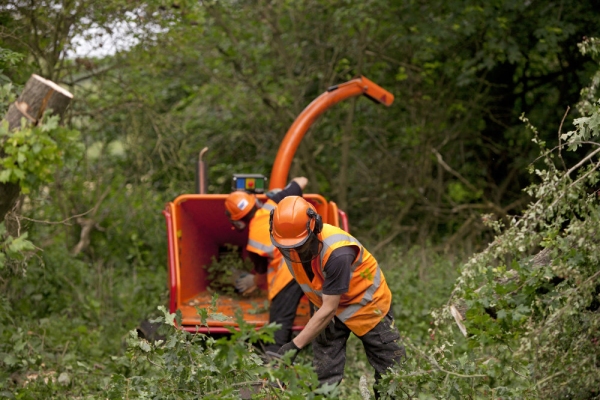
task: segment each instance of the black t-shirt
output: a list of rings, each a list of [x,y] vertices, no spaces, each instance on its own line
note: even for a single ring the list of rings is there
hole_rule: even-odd
[[[340,295],[348,292],[352,273],[351,268],[353,262],[357,255],[358,249],[353,246],[345,246],[334,250],[330,256],[324,268],[325,278],[322,289],[322,293],[328,295]],[[304,269],[310,281],[314,278],[311,263],[303,263]]]
[[[278,204],[283,198],[290,196],[302,196],[303,192],[299,185],[295,181],[291,181],[285,188],[278,192],[274,194],[269,196],[269,198]]]

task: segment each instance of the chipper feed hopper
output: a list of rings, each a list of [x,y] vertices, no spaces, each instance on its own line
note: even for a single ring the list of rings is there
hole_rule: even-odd
[[[196,194],[182,194],[167,204],[163,212],[166,220],[168,245],[168,263],[170,298],[169,307],[171,314],[179,310],[182,315],[182,328],[189,331],[215,334],[228,332],[227,326],[236,326],[236,313],[242,312],[244,322],[260,327],[268,323],[268,311],[261,306],[267,303],[267,295],[247,298],[237,295],[229,296],[219,295],[214,312],[229,318],[209,318],[202,327],[196,308],[210,308],[213,294],[209,287],[208,273],[205,268],[230,244],[240,248],[240,257],[247,257],[246,249],[247,231],[232,230],[231,225],[225,214],[224,202],[228,194],[207,194],[206,172],[200,160]],[[290,127],[279,148],[268,183],[270,191],[286,186],[290,166],[298,145],[313,122],[326,110],[346,98],[364,95],[375,102],[390,106],[394,99],[392,94],[364,77],[360,77],[342,84],[332,86],[307,106]],[[305,194],[304,198],[313,204],[325,222],[348,230],[348,222],[345,213],[337,208],[336,203],[326,200],[321,194]],[[294,330],[301,330],[310,318],[308,303],[305,297],[298,307]],[[266,200],[265,194],[256,194],[259,200]]]

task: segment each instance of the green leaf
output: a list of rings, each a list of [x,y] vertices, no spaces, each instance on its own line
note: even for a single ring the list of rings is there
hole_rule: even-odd
[[[5,169],[1,171],[0,172],[0,182],[4,183],[9,182],[9,181],[11,174],[11,170],[9,169]]]
[[[151,351],[151,347],[150,343],[146,340],[144,339],[140,339],[139,342],[139,347],[142,351],[146,352],[150,352]]]
[[[13,176],[14,174],[16,178],[21,180],[25,178],[25,173],[23,170],[19,169],[14,169],[12,170]]]
[[[221,313],[210,313],[209,316],[210,319],[217,321],[225,321],[233,319]]]
[[[9,250],[13,252],[18,252],[34,250],[36,248],[35,247],[31,241],[27,240],[26,241],[27,235],[27,233],[24,233],[24,234],[17,238],[13,239],[12,243],[9,246]]]

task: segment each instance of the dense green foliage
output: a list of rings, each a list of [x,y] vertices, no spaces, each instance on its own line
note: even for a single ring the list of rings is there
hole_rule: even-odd
[[[197,151],[208,145],[209,193],[225,193],[233,172],[269,173],[280,141],[296,115],[328,87],[362,74],[393,93],[397,99],[389,109],[360,98],[341,103],[324,114],[307,134],[294,159],[291,175],[309,177],[309,190],[336,201],[349,214],[352,232],[378,257],[394,295],[394,313],[409,353],[407,363],[386,376],[381,389],[402,398],[595,398],[599,397],[598,180],[598,63],[599,9],[595,2],[493,0],[373,1],[318,0],[238,2],[228,1],[10,1],[0,7],[0,114],[4,113],[32,72],[66,86],[76,97],[61,127],[55,120],[11,132],[0,129],[0,181],[20,183],[23,196],[4,224],[19,227],[15,237],[0,223],[0,398],[238,398],[242,389],[262,387],[262,393],[284,398],[324,397],[331,388],[317,392],[307,350],[293,368],[274,368],[259,358],[252,343],[269,337],[270,328],[257,332],[244,327],[230,337],[212,338],[173,329],[174,316],[156,310],[166,303],[166,240],[160,208],[179,194],[193,191]],[[345,381],[331,395],[357,400],[374,383],[359,341],[352,337]],[[165,341],[152,343],[136,337],[134,327],[147,316],[165,320]],[[96,52],[111,44],[109,37],[128,36],[129,46],[101,58],[74,52],[77,41],[86,40]],[[284,391],[262,383],[280,380],[288,389]]]
[[[426,353],[411,344],[416,357],[404,372],[396,371],[390,374],[388,390],[399,395],[416,396],[420,393],[436,393],[435,398],[466,398],[494,396],[514,398],[563,398],[586,399],[600,396],[598,381],[600,374],[598,335],[600,324],[600,304],[599,215],[600,207],[598,184],[600,180],[599,168],[600,106],[595,85],[581,92],[584,96],[578,107],[583,117],[574,120],[575,129],[560,136],[563,143],[550,149],[527,119],[522,118],[534,135],[534,141],[540,146],[544,167],[539,169],[531,165],[530,173],[540,177],[540,182],[530,185],[527,190],[534,200],[520,218],[512,217],[507,226],[490,215],[483,217],[498,234],[485,250],[473,256],[463,267],[448,303],[443,309],[434,312],[436,334],[440,336],[434,350]],[[586,156],[567,169],[560,150],[568,149],[573,151],[581,147],[588,148]],[[467,339],[468,350],[457,357],[451,348],[460,344],[451,328],[455,323],[461,327]],[[582,52],[598,56],[598,41],[590,38],[581,44]],[[600,70],[593,79],[594,84],[600,76]]]
[[[213,399],[236,399],[254,393],[261,397],[273,397],[285,399],[304,399],[321,398],[328,395],[336,396],[336,388],[331,386],[318,388],[318,382],[315,372],[307,365],[301,363],[289,364],[289,356],[281,361],[275,360],[268,364],[257,355],[252,346],[262,340],[272,341],[274,325],[266,326],[257,331],[244,322],[242,318],[238,318],[239,330],[231,329],[231,335],[218,339],[202,334],[192,334],[176,329],[173,314],[169,315],[162,306],[165,317],[156,320],[165,322],[169,328],[167,340],[153,343],[138,339],[134,330],[129,340],[130,344],[132,367],[143,376],[126,377],[121,375],[114,376],[108,394],[108,398],[137,398],[194,399],[198,398]],[[211,310],[200,310],[204,324]]]
[[[63,128],[58,126],[58,117],[50,117],[48,121],[44,121],[41,125],[31,128],[25,126],[14,133],[9,132],[8,124],[5,120],[0,127],[0,139],[3,143],[2,173],[0,171],[0,182],[11,182],[19,184],[24,194],[28,194],[32,187],[39,187],[43,184],[51,181],[53,176],[57,169],[63,166],[63,160],[74,158],[78,155],[65,154],[64,149],[73,151],[79,147],[79,132]]]

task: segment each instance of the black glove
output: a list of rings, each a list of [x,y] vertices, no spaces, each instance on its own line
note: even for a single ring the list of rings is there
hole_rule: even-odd
[[[294,351],[290,360],[290,364],[293,364],[295,359],[297,355],[300,351],[301,349],[295,345],[296,344],[292,341],[289,342],[281,346],[277,352],[267,351],[266,354],[272,358],[281,359],[282,359],[285,354],[289,351]]]

